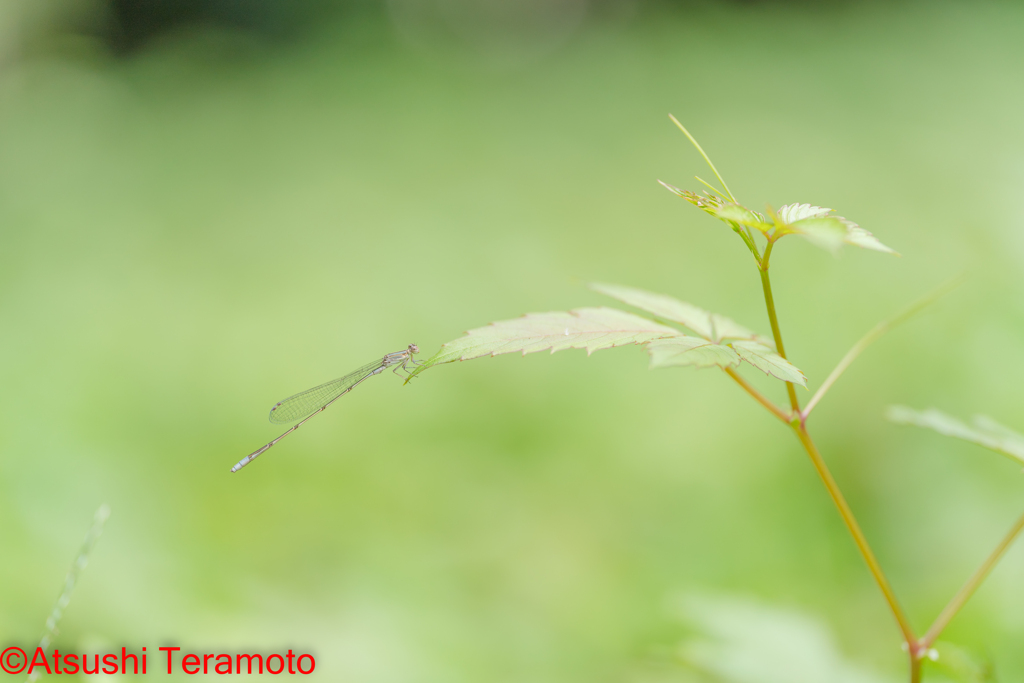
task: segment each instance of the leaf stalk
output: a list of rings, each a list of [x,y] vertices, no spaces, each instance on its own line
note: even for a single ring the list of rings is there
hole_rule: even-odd
[[[925,296],[911,304],[895,315],[879,323],[860,339],[844,356],[816,392],[802,412],[802,418],[805,422],[812,411],[832,386],[861,353],[871,344],[890,330],[908,320],[963,282],[965,275],[960,275],[942,285]]]
[[[732,367],[727,367],[723,369],[734,381],[759,403],[781,421],[786,424],[791,424],[791,415],[785,412],[751,385]]]

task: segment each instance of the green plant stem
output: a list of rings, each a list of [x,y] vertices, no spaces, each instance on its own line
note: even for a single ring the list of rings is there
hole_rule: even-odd
[[[898,624],[908,648],[911,652],[911,667],[913,673],[921,649],[916,647],[917,639],[886,577],[843,494],[803,424],[788,415],[753,387],[732,368],[725,368],[725,372],[750,395],[782,422],[789,424],[804,447],[852,536],[856,545],[884,596]],[[1024,526],[1024,515],[1013,532],[1014,537]],[[993,565],[1005,547],[1001,549],[990,561]],[[1004,542],[1004,546],[1008,546],[1012,536]],[[912,677],[912,682],[919,680]]]
[[[805,449],[853,538],[856,545],[887,602],[897,622],[911,656],[911,682],[916,683],[920,680],[920,655],[928,648],[918,648],[916,636],[850,507],[802,422],[791,419],[786,413],[748,383],[732,368],[725,368],[725,372],[750,395],[782,422],[789,424]],[[1014,537],[1024,526],[1024,515],[1013,532]],[[993,565],[1005,547],[1000,550],[990,561]],[[1004,540],[1004,546],[1008,546],[1013,537]]]
[[[793,419],[740,376],[733,368],[725,368],[725,372],[751,396],[777,418],[791,427],[810,457],[814,467],[830,495],[862,556],[881,591],[902,633],[910,658],[911,683],[920,683],[921,659],[928,647],[920,647],[912,628],[849,505],[807,431],[804,422]],[[1024,515],[1010,536],[989,563],[994,563],[1024,525]],[[978,581],[985,577],[981,575]]]
[[[769,240],[759,264],[759,270],[766,306],[774,339],[778,353],[782,358],[787,359],[777,317],[768,271],[770,255],[775,241]],[[794,413],[799,413],[800,407],[795,388],[792,383],[786,383],[790,404]]]
[[[1022,515],[997,547],[942,611],[935,621],[918,643],[919,656],[928,650],[948,624],[970,598],[998,562],[1009,547],[1024,528],[1024,515]]]
[[[917,640],[912,628],[878,562],[839,487],[803,424],[793,424],[793,430],[809,455],[813,465],[822,480],[870,571],[888,603],[901,631],[908,648],[912,651],[912,659],[917,655],[913,651]]]
[[[728,367],[723,370],[744,389],[744,390],[782,422],[787,424],[791,424],[791,416],[787,414],[746,381],[742,376],[731,367]]]
[[[805,449],[841,516],[897,622],[907,648],[909,659],[911,683],[919,683],[921,672],[920,650],[917,646],[917,638],[886,577],[843,494],[807,431],[805,422],[793,383],[787,383],[787,387],[793,418],[788,422]],[[786,358],[782,337],[775,308],[768,271],[774,240],[770,238],[758,265],[768,314],[777,350],[781,357]],[[764,403],[758,396],[752,393],[755,398]]]
[[[920,683],[922,649],[917,646],[916,636],[846,500],[806,429],[805,416],[801,411],[794,384],[786,383],[792,413],[788,415],[748,383],[733,368],[725,368],[725,372],[749,394],[776,417],[791,427],[804,447],[852,536],[871,573],[882,592],[901,630],[909,656],[911,683]],[[774,303],[768,271],[771,253],[775,239],[769,235],[764,252],[759,257],[756,248],[751,248],[759,269],[766,306],[778,355],[785,359],[786,355]],[[732,201],[736,201],[725,182],[705,152],[680,122],[670,115],[671,119],[697,149],[711,168]],[[829,387],[861,351],[888,327],[873,336],[871,331],[859,350],[856,345],[849,360],[830,376]],[[775,225],[780,222],[772,209],[767,207]],[[991,560],[992,565],[1005,548],[1001,548]],[[745,232],[745,242],[754,240],[749,232]],[[815,405],[825,391],[820,390]],[[1011,538],[1003,543],[1009,545]],[[1023,516],[1019,525],[1024,525]],[[894,321],[886,321],[890,326]],[[1013,535],[1021,529],[1016,528]]]
[[[789,424],[804,447],[838,510],[856,545],[887,602],[897,622],[911,655],[912,683],[919,681],[919,658],[920,648],[916,648],[917,639],[886,577],[843,494],[803,424],[788,415],[753,387],[732,368],[725,368],[725,372],[750,395],[782,422]],[[1018,524],[1024,527],[1024,516]],[[1015,528],[1014,535],[1021,529]]]

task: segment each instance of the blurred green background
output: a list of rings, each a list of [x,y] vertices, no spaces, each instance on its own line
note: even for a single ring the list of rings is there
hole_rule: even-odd
[[[583,286],[594,279],[663,291],[768,332],[756,270],[736,236],[657,185],[656,178],[693,190],[707,168],[666,116],[676,114],[709,151],[739,199],[751,207],[800,201],[837,208],[903,254],[902,259],[848,248],[836,259],[795,238],[781,243],[773,256],[775,292],[788,353],[816,387],[851,344],[873,324],[965,269],[967,284],[869,350],[816,412],[811,428],[915,624],[922,631],[1024,508],[1020,469],[978,448],[883,422],[888,403],[987,415],[1024,429],[1024,215],[1018,198],[1024,183],[1024,8],[1012,3],[673,3],[570,0],[307,3],[39,2],[6,2],[0,25],[0,639],[26,645],[36,640],[95,509],[105,501],[113,512],[60,628],[64,651],[173,643],[195,652],[296,649],[317,654],[316,679],[351,683],[804,680],[694,674],[681,660],[701,629],[680,616],[679,602],[712,594],[747,608],[805,615],[871,680],[905,680],[897,628],[797,441],[717,371],[648,371],[641,348],[485,359],[431,369],[407,387],[388,375],[367,384],[238,475],[229,466],[281,431],[265,419],[272,403],[415,341],[427,356],[468,328],[530,312],[610,303]],[[1024,679],[1024,547],[1013,549],[945,637],[994,661],[1001,680]],[[782,386],[751,377],[782,401]]]

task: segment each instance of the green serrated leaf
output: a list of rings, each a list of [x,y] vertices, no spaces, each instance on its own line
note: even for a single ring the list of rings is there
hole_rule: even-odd
[[[778,209],[776,214],[782,223],[787,224],[791,224],[804,219],[811,218],[819,218],[827,216],[832,212],[832,209],[828,208],[814,206],[806,203],[802,204],[797,203],[785,205]]]
[[[655,339],[682,336],[677,330],[617,309],[600,307],[576,309],[572,311],[528,314],[520,318],[492,323],[486,326],[468,331],[465,336],[443,345],[438,352],[410,374],[410,378],[435,365],[480,357],[517,352],[524,354],[548,350],[552,352],[573,348],[587,349],[588,355],[594,351],[629,344],[641,344]]]
[[[846,219],[843,219],[847,225],[848,231],[846,239],[846,243],[863,248],[896,255],[900,255],[896,251],[880,242],[874,235],[853,222]]]
[[[724,221],[731,222],[754,228],[762,232],[769,230],[774,226],[759,214],[738,204],[724,204],[712,214]]]
[[[778,210],[777,214],[780,224],[777,228],[779,236],[791,233],[799,234],[814,244],[835,253],[843,243],[885,253],[899,254],[882,243],[869,232],[853,222],[841,216],[831,215],[832,209],[805,204],[787,204]]]
[[[717,344],[710,341],[687,336],[652,341],[646,345],[651,358],[650,368],[682,366],[692,366],[700,368],[715,366],[723,368],[733,367],[744,361],[768,374],[781,380],[805,386],[806,380],[801,371],[770,349],[758,343],[749,341],[739,341],[728,344]]]
[[[700,368],[718,366],[724,368],[740,364],[740,357],[730,348],[707,340],[687,336],[651,341],[646,346],[651,358],[650,369],[681,366],[692,366]]]
[[[802,236],[814,245],[827,250],[833,253],[837,253],[847,239],[848,231],[846,224],[839,218],[834,216],[815,217],[799,220],[787,226],[787,231],[793,232]]]
[[[661,319],[681,324],[701,336],[703,340],[687,336],[682,336],[650,343],[647,347],[652,359],[650,367],[686,366],[707,367],[715,365],[725,368],[737,365],[741,360],[778,379],[806,386],[806,379],[801,371],[768,347],[769,342],[731,320],[668,296],[629,287],[594,282],[590,287],[594,290],[651,313]]]
[[[759,341],[768,344],[772,343],[723,315],[713,314],[696,306],[676,299],[670,296],[619,285],[600,283],[593,283],[588,286],[593,290],[650,313],[661,319],[683,325],[705,339],[716,342],[728,339],[743,339]]]
[[[769,375],[781,380],[806,387],[806,378],[802,372],[787,360],[782,357],[766,346],[754,341],[737,341],[728,345],[744,360]]]
[[[979,415],[974,417],[973,425],[969,425],[936,409],[920,411],[904,406],[895,405],[890,407],[886,413],[887,419],[897,424],[912,425],[930,429],[943,435],[956,438],[982,446],[1014,460],[1019,464],[1024,462],[1024,436],[998,423],[990,417]]]

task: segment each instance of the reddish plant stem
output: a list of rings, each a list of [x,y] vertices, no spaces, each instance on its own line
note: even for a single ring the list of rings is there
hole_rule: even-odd
[[[798,424],[793,427],[795,433],[807,452],[814,466],[830,495],[879,588],[883,594],[897,622],[908,648],[913,653],[917,640],[912,628],[879,564],[850,507],[813,441],[803,425]]]
[[[745,390],[745,391],[783,423],[790,424],[791,420],[791,416],[785,412],[762,394],[745,380],[735,369],[728,367],[723,370]]]
[[[789,424],[804,448],[833,501],[840,515],[885,599],[899,627],[908,651],[911,683],[920,683],[921,652],[914,631],[843,494],[806,429],[795,387],[792,383],[786,383],[792,414],[784,418],[781,410],[739,379],[734,377],[755,399],[775,415]],[[770,238],[758,266],[767,310],[777,350],[781,357],[786,358],[768,272],[770,257],[774,241]]]

